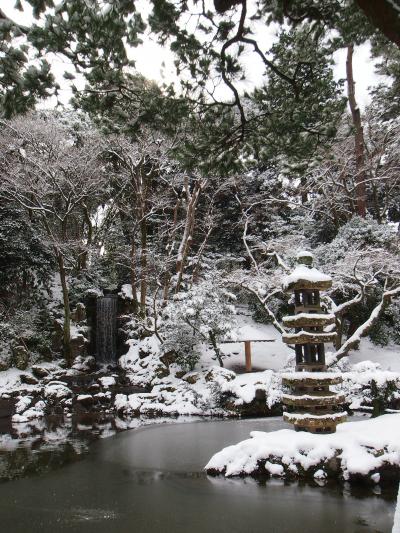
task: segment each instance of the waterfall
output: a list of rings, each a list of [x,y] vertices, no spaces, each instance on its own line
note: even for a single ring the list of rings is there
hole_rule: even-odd
[[[117,324],[116,320],[117,310],[117,298],[114,296],[105,296],[97,299],[96,314],[97,312],[96,329],[96,345],[97,361],[101,363],[116,363],[117,341]]]

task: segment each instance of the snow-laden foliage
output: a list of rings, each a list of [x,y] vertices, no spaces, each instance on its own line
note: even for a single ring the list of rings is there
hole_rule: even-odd
[[[371,218],[364,219],[360,217],[353,217],[350,221],[340,228],[335,238],[328,244],[319,246],[315,251],[316,258],[324,271],[331,274],[336,288],[344,294],[348,294],[359,285],[358,278],[363,282],[371,279],[378,283],[380,279],[389,276],[393,279],[400,279],[400,268],[398,263],[399,245],[398,236],[390,226],[379,224]]]
[[[187,291],[176,294],[163,313],[163,324],[162,331],[165,338],[163,345],[166,352],[171,351],[176,352],[176,361],[184,368],[190,370],[194,368],[200,357],[199,344],[204,343],[210,343],[214,350],[216,360],[223,366],[223,355],[218,344],[224,340],[233,339],[235,334],[234,330],[235,326],[234,316],[235,314],[234,295],[223,288],[220,280],[207,277],[206,279],[194,285]]]
[[[361,407],[371,408],[373,415],[377,416],[381,414],[389,407],[397,407],[400,403],[400,375],[398,372],[382,371],[379,364],[368,361],[354,365],[349,372],[342,373],[343,379],[341,385],[337,386],[336,390],[344,394],[346,399],[346,403],[349,404],[350,409],[357,409]]]
[[[370,339],[376,344],[381,346],[385,346],[391,343],[400,344],[400,301],[393,301],[385,310],[380,321],[370,330]]]

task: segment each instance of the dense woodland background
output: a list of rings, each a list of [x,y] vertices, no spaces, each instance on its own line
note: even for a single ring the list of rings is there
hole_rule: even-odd
[[[231,334],[237,303],[249,303],[257,321],[270,322],[282,332],[281,319],[289,304],[281,288],[281,277],[294,267],[296,254],[304,248],[313,251],[316,267],[333,276],[334,286],[325,299],[325,307],[335,313],[339,336],[332,362],[347,354],[367,334],[377,344],[400,343],[400,303],[395,298],[400,291],[399,242],[400,200],[400,55],[395,19],[371,14],[363,1],[194,2],[153,0],[145,15],[131,0],[62,2],[55,8],[50,0],[31,0],[17,7],[33,7],[32,26],[22,26],[0,11],[0,174],[0,366],[4,369],[15,364],[15,348],[24,345],[32,361],[59,357],[60,351],[71,365],[71,313],[88,294],[130,285],[132,289],[131,336],[157,335],[166,351],[174,349],[182,366],[191,368],[200,356],[199,343],[211,342],[219,359],[219,342]],[[180,85],[157,84],[136,72],[128,53],[148,31],[175,54]],[[370,89],[370,104],[360,109],[353,65],[355,47],[370,42],[371,58],[383,82]],[[43,99],[59,93],[51,66],[52,54],[62,55],[70,66],[63,83],[72,86],[73,96],[70,107],[43,108]],[[246,93],[246,53],[258,54],[264,82]],[[276,39],[268,50],[261,49],[251,29],[255,23],[276,28]],[[346,51],[346,71],[339,81],[334,75],[333,55],[338,49]],[[63,346],[54,346],[54,332],[62,324]],[[74,76],[87,80],[84,91],[74,87]],[[381,2],[381,9],[397,9],[397,2]],[[217,95],[221,85],[227,92],[223,100]]]

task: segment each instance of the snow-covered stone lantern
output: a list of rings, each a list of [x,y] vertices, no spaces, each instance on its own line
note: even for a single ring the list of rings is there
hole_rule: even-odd
[[[335,323],[335,317],[322,311],[319,292],[331,288],[332,282],[330,277],[322,273],[312,266],[313,258],[311,253],[303,251],[299,253],[297,257],[298,265],[293,272],[286,277],[283,284],[284,290],[288,292],[294,292],[294,300],[295,310],[294,315],[283,318],[284,324],[287,328],[294,329],[294,333],[283,333],[282,340],[287,344],[294,345],[296,356],[296,368],[294,373],[283,374],[282,379],[283,384],[290,389],[290,393],[283,394],[283,402],[287,410],[284,414],[284,419],[294,425],[296,430],[301,430],[317,433],[331,433],[336,431],[336,425],[346,419],[346,414],[340,410],[344,397],[329,390],[330,385],[341,383],[342,377],[338,374],[326,372],[325,351],[325,344],[335,341],[336,333],[332,330]]]

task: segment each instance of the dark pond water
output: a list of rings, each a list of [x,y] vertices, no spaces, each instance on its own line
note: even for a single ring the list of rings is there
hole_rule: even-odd
[[[298,484],[286,484],[282,481],[272,480],[262,484],[250,479],[208,478],[203,471],[204,466],[213,453],[225,446],[246,438],[251,430],[274,430],[284,426],[280,419],[198,422],[149,426],[117,434],[90,444],[90,453],[78,453],[80,460],[67,460],[62,468],[50,466],[21,478],[0,483],[0,530],[9,533],[61,532],[176,533],[250,533],[255,532],[282,533],[356,533],[391,532],[397,488],[373,492],[369,489],[342,487],[335,485],[322,487]],[[70,434],[70,444],[84,443],[83,449],[87,450],[89,443]],[[112,421],[110,427],[104,431],[112,434]],[[39,446],[37,454],[39,458],[43,449]]]

